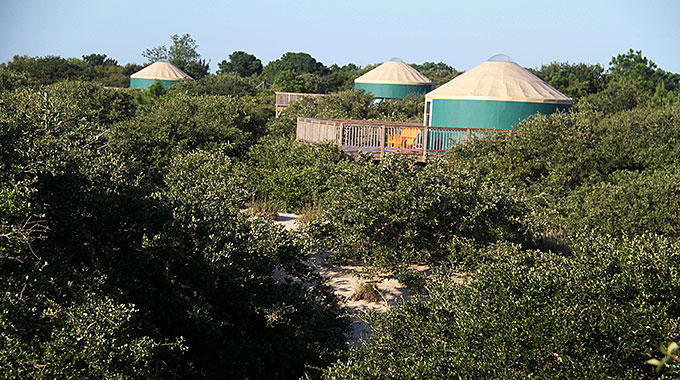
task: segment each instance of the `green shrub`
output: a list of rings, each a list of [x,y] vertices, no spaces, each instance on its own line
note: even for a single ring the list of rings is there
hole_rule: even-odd
[[[184,81],[175,84],[169,88],[169,94],[185,94],[197,96],[204,95],[238,96],[251,95],[255,95],[255,89],[249,80],[235,75],[227,74],[221,75],[208,75],[196,81]]]
[[[524,208],[516,197],[512,195],[512,190],[487,181],[480,181],[466,171],[460,171],[443,161],[433,161],[422,167],[417,165],[410,159],[389,154],[385,159],[376,163],[366,160],[349,165],[333,177],[330,188],[323,201],[325,218],[329,223],[327,241],[336,249],[349,256],[361,256],[373,263],[390,266],[402,263],[448,257],[450,242],[457,237],[468,239],[475,244],[485,244],[505,239],[522,242],[526,227]]]
[[[579,188],[563,200],[560,208],[568,219],[564,223],[565,228],[576,231],[588,228],[604,234],[619,235],[623,234],[634,235],[653,232],[677,239],[680,235],[680,175],[678,166],[671,169],[646,170],[642,172],[620,171],[613,173],[609,179]]]
[[[488,180],[514,187],[532,211],[535,230],[547,233],[580,231],[585,225],[610,233],[628,232],[633,233],[655,232],[675,236],[675,191],[672,185],[678,165],[680,133],[680,105],[673,105],[659,108],[638,108],[608,116],[583,111],[542,116],[523,122],[519,129],[511,134],[476,140],[457,147],[452,151],[451,162],[456,166]],[[655,215],[645,216],[649,211]]]
[[[330,363],[345,345],[343,334],[346,324],[339,314],[337,300],[302,261],[303,248],[278,226],[260,219],[251,221],[237,209],[244,197],[230,158],[220,149],[190,152],[168,159],[168,173],[158,187],[146,173],[150,171],[105,139],[108,127],[97,122],[112,119],[110,111],[84,101],[84,108],[71,106],[71,91],[57,97],[38,90],[24,89],[2,94],[0,105],[0,238],[0,329],[3,341],[0,347],[0,377],[5,378],[298,378]],[[278,268],[301,281],[279,282],[271,274]]]
[[[173,185],[167,190],[177,196],[198,198],[203,202],[207,202],[237,210],[241,209],[248,198],[245,187],[245,180],[235,166],[231,158],[220,149],[212,151],[203,151],[199,150],[183,155],[176,156],[171,162],[165,177],[166,182]]]
[[[493,138],[477,139],[472,143],[458,146],[453,150],[453,159],[468,168],[489,176],[510,181],[513,185],[527,189],[536,194],[545,191],[558,195],[570,192],[584,183],[601,180],[617,170],[641,170],[647,168],[661,168],[678,163],[679,151],[677,142],[680,138],[680,105],[654,109],[640,108],[609,116],[588,112],[555,113],[549,116],[538,116],[522,123],[518,129],[510,134],[499,134]]]
[[[227,96],[193,96],[181,94],[165,98],[145,112],[125,123],[118,124],[113,134],[115,140],[121,147],[140,159],[144,164],[159,168],[165,167],[174,156],[187,153],[195,149],[210,149],[218,147],[225,148],[228,155],[239,156],[246,152],[248,148],[263,132],[263,122],[252,115],[247,105],[240,99]]]
[[[279,208],[297,211],[318,201],[329,189],[329,181],[335,174],[337,165],[341,162],[341,156],[336,147],[329,145],[314,145],[301,143],[284,138],[276,137],[268,137],[261,140],[257,145],[253,146],[248,155],[249,161],[246,171],[253,196],[257,199],[266,199],[278,204]]]
[[[27,74],[23,72],[19,72],[2,68],[0,68],[0,92],[7,91],[11,91],[19,88],[31,86],[35,86],[35,81]]]
[[[504,243],[490,248],[498,259],[472,273],[471,280],[464,284],[457,284],[449,271],[441,271],[427,287],[429,298],[407,302],[382,315],[373,315],[374,336],[359,349],[350,351],[348,358],[329,368],[326,373],[326,379],[394,379],[483,378],[521,379],[530,378],[629,379],[656,378],[655,367],[645,364],[646,360],[657,355],[659,345],[672,341],[680,331],[680,309],[678,305],[680,273],[680,246],[658,236],[647,235],[619,240],[602,237],[581,237],[573,248],[573,257],[562,257],[554,254],[519,250],[513,246]]]

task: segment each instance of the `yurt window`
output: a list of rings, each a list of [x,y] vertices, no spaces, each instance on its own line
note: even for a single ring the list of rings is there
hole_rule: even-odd
[[[426,100],[425,106],[424,119],[424,125],[426,126],[430,126],[431,120],[431,109],[432,101],[430,100]]]

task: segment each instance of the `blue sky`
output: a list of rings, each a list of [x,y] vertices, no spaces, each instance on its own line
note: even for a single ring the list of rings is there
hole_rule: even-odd
[[[555,61],[600,63],[606,66],[612,57],[629,49],[641,50],[662,69],[680,74],[680,1],[671,0],[565,1],[399,1],[312,0],[294,1],[207,1],[49,0],[0,0],[0,62],[11,60],[14,55],[80,57],[90,53],[103,53],[123,64],[131,62],[145,63],[141,54],[144,49],[164,44],[169,45],[171,35],[189,33],[198,43],[198,52],[211,62],[211,73],[232,51],[241,50],[254,54],[265,63],[278,58],[287,51],[306,51],[326,65],[352,63],[363,65],[382,62],[396,56],[409,63],[436,62],[442,61],[460,70],[468,70],[496,53],[505,53],[527,68]]]

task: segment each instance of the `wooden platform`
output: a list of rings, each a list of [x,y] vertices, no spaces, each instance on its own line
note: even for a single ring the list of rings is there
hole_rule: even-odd
[[[509,133],[512,129],[493,129],[463,128],[423,126],[422,124],[365,120],[353,120],[310,118],[297,117],[296,140],[313,143],[324,142],[331,142],[337,145],[340,150],[349,153],[365,152],[371,154],[377,159],[384,157],[385,153],[391,153],[415,156],[417,160],[422,161],[429,155],[441,154],[446,152],[454,145],[471,139],[485,136],[496,133]]]
[[[315,97],[321,97],[325,95],[323,94],[297,93],[284,92],[275,92],[276,98],[275,103],[276,117],[278,118],[283,111],[291,104],[299,100],[304,98]]]

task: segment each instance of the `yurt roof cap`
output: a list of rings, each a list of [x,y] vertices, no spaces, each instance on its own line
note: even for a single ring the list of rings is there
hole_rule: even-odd
[[[503,54],[497,54],[492,56],[486,61],[495,62],[514,62],[514,61],[510,56]]]
[[[566,96],[530,72],[513,61],[509,56],[498,53],[485,62],[462,74],[436,89],[426,94],[426,99],[484,100],[542,103],[563,104],[573,104],[572,99]]]
[[[355,83],[393,84],[416,85],[432,85],[432,81],[409,65],[403,62],[400,58],[395,57],[355,79]]]
[[[172,80],[193,80],[193,78],[185,73],[177,67],[166,61],[158,61],[131,75],[130,78],[147,79]]]

